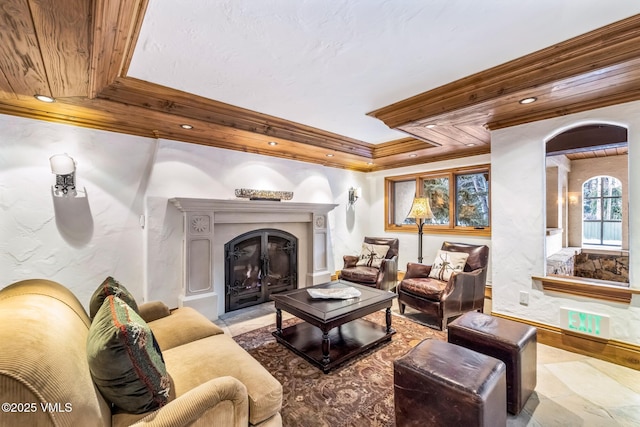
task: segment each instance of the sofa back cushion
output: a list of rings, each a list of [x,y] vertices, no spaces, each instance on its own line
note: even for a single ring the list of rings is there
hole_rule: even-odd
[[[16,413],[0,412],[0,425],[49,426],[73,426],[104,427],[111,426],[111,409],[93,384],[86,359],[86,340],[88,335],[89,319],[82,305],[68,289],[57,283],[45,280],[29,280],[16,283],[0,290],[0,341],[2,345],[0,352],[0,401],[8,403],[34,403],[37,411]]]
[[[87,358],[92,378],[105,398],[120,409],[132,413],[145,413],[156,409],[168,403],[170,390],[170,381],[160,349],[148,325],[131,307],[118,297],[111,295],[105,298],[103,304],[97,312],[90,327],[87,343]]]

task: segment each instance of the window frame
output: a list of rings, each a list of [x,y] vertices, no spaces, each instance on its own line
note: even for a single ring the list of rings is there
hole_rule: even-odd
[[[619,223],[622,229],[623,215],[622,209],[620,213],[621,218],[618,220],[604,219],[605,201],[619,200],[620,206],[622,206],[622,182],[616,177],[608,175],[597,175],[584,181],[582,185],[582,247],[589,246],[599,246],[607,248],[616,248],[622,246],[622,239],[620,240],[620,244],[610,244],[604,243],[604,229],[605,223]],[[585,230],[585,223],[595,223],[599,224],[600,232],[600,243],[585,243],[584,228]],[[604,178],[609,178],[619,183],[621,195],[616,196],[605,196],[602,189],[602,185]],[[585,204],[587,200],[594,200],[598,201],[598,211],[600,219],[594,220],[589,220],[584,218]],[[598,180],[599,195],[587,197],[585,194],[585,187],[587,183],[594,179]]]
[[[482,236],[491,236],[491,178],[490,163],[473,166],[438,170],[402,175],[385,177],[385,212],[384,219],[386,232],[408,232],[417,233],[418,228],[417,224],[397,224],[393,223],[395,213],[394,208],[395,197],[394,190],[394,183],[414,180],[416,188],[415,196],[422,196],[424,181],[428,179],[441,178],[445,177],[449,179],[449,224],[432,225],[427,222],[423,227],[423,232],[427,234],[448,234]],[[489,225],[481,228],[472,226],[456,226],[457,214],[458,210],[456,189],[457,181],[456,177],[460,175],[474,174],[475,173],[486,173],[488,177],[488,189],[489,193],[488,200],[489,216],[488,214]]]

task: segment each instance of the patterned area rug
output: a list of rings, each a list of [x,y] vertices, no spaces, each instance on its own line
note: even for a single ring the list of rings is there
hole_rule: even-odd
[[[233,338],[267,369],[283,386],[284,395],[282,412],[283,424],[287,427],[302,426],[306,427],[371,426],[395,426],[393,391],[393,361],[402,356],[425,338],[446,339],[445,333],[428,328],[395,314],[392,319],[392,326],[396,332],[391,341],[378,346],[325,374],[319,369],[276,342],[271,333],[275,329],[275,325],[264,327]],[[385,325],[384,311],[379,311],[364,318]],[[284,328],[300,320],[290,319],[282,323]]]

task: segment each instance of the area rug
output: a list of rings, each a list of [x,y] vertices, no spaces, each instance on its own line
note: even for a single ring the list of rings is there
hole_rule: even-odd
[[[393,391],[393,361],[402,356],[421,341],[428,338],[446,339],[445,333],[434,330],[397,315],[392,316],[392,327],[397,331],[390,342],[382,344],[345,363],[326,374],[276,341],[270,333],[275,330],[275,324],[233,337],[236,341],[266,368],[283,386],[284,399],[281,413],[284,427],[302,426],[306,427],[375,426],[395,426]],[[379,311],[364,318],[384,326],[385,322],[384,311]],[[290,319],[282,323],[284,328],[300,320]]]

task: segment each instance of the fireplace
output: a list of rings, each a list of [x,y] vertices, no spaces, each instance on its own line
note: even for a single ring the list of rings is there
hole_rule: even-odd
[[[289,233],[297,238],[297,266],[295,287],[311,286],[329,281],[333,270],[331,247],[330,243],[328,213],[338,205],[325,203],[307,203],[268,201],[175,198],[170,200],[183,214],[182,263],[183,279],[177,305],[193,307],[212,320],[217,319],[219,315],[226,312],[225,245],[233,241],[236,237],[256,230],[267,229],[275,229]],[[274,287],[279,291],[280,285]]]
[[[271,294],[298,288],[297,265],[297,253],[298,239],[292,234],[282,230],[272,229],[259,229],[242,234],[225,244],[225,287],[226,291],[225,312],[231,311],[258,304],[268,301]]]

